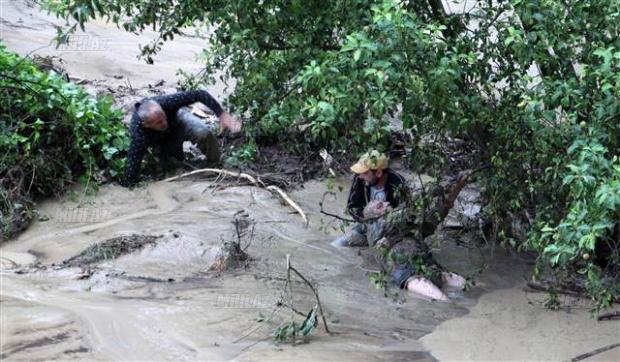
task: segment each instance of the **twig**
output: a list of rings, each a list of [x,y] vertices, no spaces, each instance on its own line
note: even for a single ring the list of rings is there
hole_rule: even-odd
[[[291,271],[298,275],[311,289],[314,292],[322,319],[327,333],[330,333],[323,313],[318,294],[312,284],[295,269],[290,264],[290,255],[286,254],[287,266],[287,279],[284,287],[284,291],[274,309],[272,311],[270,315],[265,321],[270,321],[275,315],[284,306],[290,307],[293,312],[305,317],[305,314],[294,308],[292,304],[292,283],[290,275]],[[235,344],[246,338],[266,325],[262,323],[231,343]],[[287,287],[290,291],[291,302],[290,305],[284,303],[284,295]],[[256,344],[257,342],[249,346],[250,347]]]
[[[583,360],[595,355],[608,351],[615,348],[620,347],[620,343],[616,343],[603,347],[599,348],[587,353],[585,353],[571,359],[570,362],[575,362]]]
[[[333,194],[332,192],[326,191],[323,195],[322,199],[319,203],[320,207],[320,211],[321,213],[339,220],[344,221],[351,223],[361,223],[373,221],[381,218],[387,215],[404,209],[404,207],[398,207],[391,210],[386,211],[386,213],[382,215],[373,217],[365,218],[358,220],[351,219],[347,218],[328,212],[323,209],[323,205],[324,199],[327,194]]]
[[[265,326],[265,324],[264,323],[259,325],[233,342],[231,343],[235,344],[246,338],[261,328]],[[270,321],[273,316],[282,308],[280,307],[273,309],[271,315],[265,320],[266,322]]]
[[[320,212],[325,215],[335,218],[339,220],[351,223],[354,223],[358,221],[351,219],[342,217],[338,215],[331,213],[328,212],[323,209],[323,205],[326,195],[331,194],[331,195],[335,195],[335,193],[334,192],[326,191],[322,196],[321,200],[319,203],[320,208]]]
[[[358,221],[351,219],[342,217],[335,214],[330,213],[323,210],[322,206],[321,204],[321,208],[320,212],[325,215],[335,218],[339,220],[344,221],[351,223],[354,223]]]
[[[290,281],[290,271],[293,271],[298,276],[307,284],[314,294],[316,298],[319,309],[319,312],[323,321],[324,326],[325,330],[328,334],[331,333],[328,328],[327,322],[323,312],[322,307],[318,293],[312,284],[298,271],[294,267],[290,265],[290,255],[287,254],[287,273],[288,281]]]
[[[247,239],[249,240],[244,248],[241,249],[245,252],[248,249],[252,242],[254,238],[254,235],[256,224],[257,223],[253,222],[252,227],[250,234],[250,237]]]
[[[237,235],[238,247],[241,248],[241,234],[239,224],[239,219],[235,218],[234,220],[235,230]]]
[[[289,290],[290,296],[289,294],[290,300],[290,306],[293,311],[295,311],[295,309],[293,306],[293,300],[294,302],[293,296],[293,292],[290,273],[291,271],[290,260],[290,256],[288,253],[286,256],[287,277],[287,281],[285,285],[285,292],[286,290],[287,285]]]

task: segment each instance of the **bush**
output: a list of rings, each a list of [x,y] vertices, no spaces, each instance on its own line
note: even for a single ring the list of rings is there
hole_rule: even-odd
[[[124,167],[123,152],[127,150],[129,142],[126,130],[121,121],[121,112],[112,108],[112,100],[110,96],[94,99],[78,86],[69,82],[53,71],[43,72],[28,58],[23,58],[6,50],[5,46],[0,44],[0,146],[1,152],[0,181],[0,192],[2,199],[0,206],[0,240],[6,240],[27,226],[33,216],[33,198],[51,196],[62,192],[69,185],[78,180],[91,189],[96,186],[96,181],[102,180],[101,176],[116,176]]]

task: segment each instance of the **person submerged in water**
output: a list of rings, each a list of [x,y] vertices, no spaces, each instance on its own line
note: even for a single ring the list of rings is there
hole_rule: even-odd
[[[156,146],[160,152],[160,160],[172,157],[180,161],[184,159],[183,148],[183,142],[187,140],[195,142],[206,157],[208,161],[215,163],[219,162],[220,153],[216,137],[217,127],[206,123],[184,107],[200,102],[209,108],[219,118],[219,132],[228,130],[232,133],[237,133],[241,130],[242,122],[223,110],[219,103],[205,90],[193,90],[146,99],[136,104],[129,128],[131,143],[128,153],[126,170],[120,185],[127,187],[135,185],[139,180],[141,164],[148,148]]]
[[[364,216],[367,221],[367,237],[370,245],[374,247],[379,255],[386,255],[382,262],[390,277],[392,283],[401,288],[435,300],[448,301],[448,297],[440,287],[444,286],[462,289],[467,281],[460,275],[447,271],[435,261],[428,247],[424,243],[407,236],[403,237],[401,232],[396,232],[404,214],[401,210],[390,213],[391,206],[388,202],[375,200],[370,202],[364,209]]]

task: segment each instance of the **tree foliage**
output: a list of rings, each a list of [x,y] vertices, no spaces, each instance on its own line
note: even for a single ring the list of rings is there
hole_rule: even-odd
[[[205,1],[119,0],[46,1],[49,9],[83,27],[88,20],[101,16],[134,33],[152,27],[161,37],[141,49],[148,62],[165,40],[173,39],[183,28],[191,26],[207,33],[209,45],[202,55],[208,76],[218,70],[237,81],[231,100],[238,113],[250,114],[253,120],[248,134],[256,139],[282,142],[297,150],[320,146],[335,151],[373,147],[386,148],[390,120],[399,119],[408,137],[409,163],[414,170],[429,172],[440,169],[448,162],[437,146],[449,138],[462,138],[475,145],[477,164],[490,166],[480,177],[488,203],[486,210],[496,222],[496,235],[516,245],[524,245],[539,252],[541,265],[550,265],[557,275],[586,274],[588,288],[601,306],[608,305],[613,294],[617,295],[617,284],[604,284],[600,259],[618,261],[618,221],[620,217],[618,173],[620,142],[620,3],[616,0],[582,1],[576,0],[492,1],[462,2],[447,11],[439,0],[413,1],[375,0],[324,1],[276,0]],[[503,221],[510,215],[523,215],[533,227],[526,244],[517,243]],[[610,244],[609,255],[594,255],[602,242]]]

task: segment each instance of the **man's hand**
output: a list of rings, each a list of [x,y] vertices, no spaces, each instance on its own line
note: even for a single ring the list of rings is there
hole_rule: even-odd
[[[230,130],[231,133],[236,133],[240,132],[242,126],[242,122],[227,112],[223,112],[220,116],[219,118],[220,124],[220,129],[223,133],[226,129]]]

